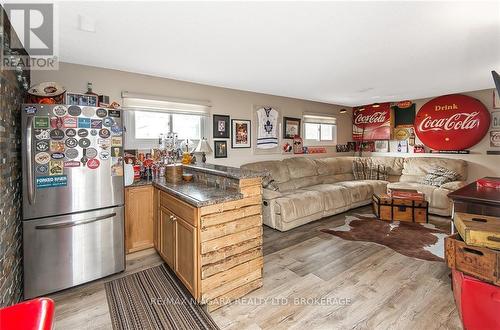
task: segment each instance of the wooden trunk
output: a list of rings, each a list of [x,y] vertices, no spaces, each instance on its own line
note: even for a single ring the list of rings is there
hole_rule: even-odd
[[[419,223],[428,222],[428,202],[426,201],[396,198],[391,198],[389,195],[385,194],[378,195],[374,194],[372,199],[373,203],[373,210],[375,214],[379,219],[389,221],[396,221],[417,222]]]
[[[488,248],[469,246],[462,240],[459,234],[456,234],[445,238],[445,256],[448,267],[455,269],[464,273],[478,278],[484,281],[500,286],[500,251],[496,251]]]
[[[456,212],[454,215],[454,224],[466,244],[474,246],[487,247],[500,250],[500,217],[494,217],[481,215]]]

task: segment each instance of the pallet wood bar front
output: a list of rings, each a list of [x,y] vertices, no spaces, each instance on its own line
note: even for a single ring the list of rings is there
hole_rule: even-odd
[[[195,283],[189,282],[179,274],[180,278],[198,302],[207,305],[208,310],[212,311],[237,299],[262,286],[263,269],[262,238],[263,233],[262,222],[262,190],[260,178],[245,178],[239,180],[239,192],[242,198],[196,208],[164,191],[157,191],[155,221],[167,221],[166,225],[154,224],[158,232],[165,228],[170,228],[167,224],[172,220],[178,222],[177,227],[182,223],[185,237],[190,237],[189,229],[195,233],[193,240],[196,244],[195,273]],[[155,245],[162,256],[168,255],[158,238]],[[183,252],[182,248],[174,253],[180,261]],[[176,271],[177,265],[170,266]],[[159,232],[154,237],[161,237]],[[172,245],[182,246],[177,243]]]

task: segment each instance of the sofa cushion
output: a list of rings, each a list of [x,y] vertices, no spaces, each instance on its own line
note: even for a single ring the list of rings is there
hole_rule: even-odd
[[[320,183],[327,184],[335,183],[343,181],[350,181],[354,180],[354,177],[352,173],[345,173],[343,174],[337,174],[320,176],[318,177],[322,180],[321,181]]]
[[[322,196],[324,204],[324,210],[328,212],[328,211],[337,209],[347,207],[351,204],[351,199],[349,190],[345,187],[339,185],[327,184],[318,184],[320,185],[311,186],[303,189],[310,190],[320,192]]]
[[[407,182],[417,182],[434,168],[437,167],[441,167],[455,171],[460,175],[456,180],[465,181],[467,178],[467,164],[464,160],[447,158],[429,157],[407,157],[404,162],[402,174],[400,181]]]
[[[308,158],[304,157],[294,157],[283,160],[283,163],[288,169],[291,179],[294,179],[306,177],[316,176],[318,175],[316,163],[312,160]]]
[[[368,182],[366,182],[371,180],[358,180],[354,181],[346,181],[335,183],[338,185],[344,186],[344,187],[348,188],[351,196],[351,202],[354,203],[370,200],[372,198],[373,190],[373,186]]]
[[[280,215],[281,221],[288,222],[318,213],[322,213],[324,209],[324,204],[322,194],[317,191],[310,191],[298,190],[293,193],[287,194],[274,200],[278,206],[277,211]]]
[[[268,171],[276,183],[282,183],[286,182],[290,180],[290,175],[288,169],[288,167],[283,164],[282,161],[261,161],[263,162],[258,162],[246,164],[241,166],[242,169],[252,170],[253,171],[264,172]]]
[[[384,180],[360,180],[363,182],[368,184],[372,186],[373,192],[375,194],[379,194],[386,193],[387,189],[387,184],[388,186],[389,182]]]
[[[352,174],[352,164],[354,157],[330,157],[326,158],[314,159],[315,163],[316,161],[318,174],[322,176],[325,175]]]
[[[369,163],[370,163],[368,158],[359,158],[352,161],[352,170],[355,180],[361,180],[366,179],[367,170],[369,167]]]

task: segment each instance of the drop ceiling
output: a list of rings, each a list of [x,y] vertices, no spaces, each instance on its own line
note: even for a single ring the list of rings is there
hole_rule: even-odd
[[[58,3],[60,48],[60,61],[122,70],[224,87],[345,105],[357,105],[376,102],[412,99],[494,87],[490,72],[493,68],[500,72],[500,2],[307,2],[62,2]]]

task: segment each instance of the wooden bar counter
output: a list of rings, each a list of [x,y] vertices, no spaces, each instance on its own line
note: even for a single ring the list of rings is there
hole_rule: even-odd
[[[202,166],[185,166],[184,171],[193,174],[193,182],[173,184],[162,178],[153,180],[154,226],[153,235],[154,245],[157,251],[199,303],[207,304],[209,311],[214,310],[262,286],[263,267],[262,244],[262,199],[261,174],[241,171],[239,169],[212,165]]]

